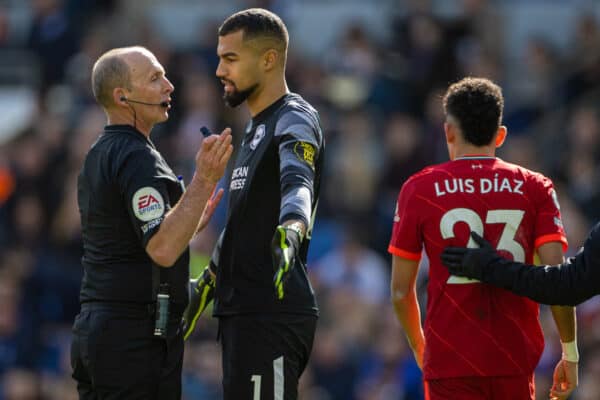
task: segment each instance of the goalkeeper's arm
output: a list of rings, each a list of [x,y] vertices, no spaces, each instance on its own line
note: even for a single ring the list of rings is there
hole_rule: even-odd
[[[312,127],[306,125],[306,121],[297,116],[291,115],[291,120],[283,119],[286,123],[278,124],[275,135],[279,140],[280,178],[280,190],[281,196],[279,220],[279,225],[275,229],[271,244],[271,252],[274,270],[273,283],[277,300],[283,300],[286,295],[285,285],[291,275],[304,238],[308,233],[309,223],[312,219],[313,195],[315,180],[314,162],[319,151],[319,142]],[[299,146],[305,149],[302,158],[298,155],[296,150]],[[304,157],[308,153],[311,157]],[[289,125],[290,121],[294,122]]]

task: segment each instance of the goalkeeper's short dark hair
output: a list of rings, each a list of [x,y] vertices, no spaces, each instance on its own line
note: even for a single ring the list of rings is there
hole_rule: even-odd
[[[239,31],[243,31],[243,40],[260,39],[266,39],[277,45],[277,49],[285,54],[287,50],[289,38],[287,28],[279,16],[265,9],[259,8],[252,8],[240,11],[228,17],[219,28],[218,33],[219,36],[224,36]]]
[[[494,138],[501,124],[503,112],[504,101],[501,88],[489,79],[481,78],[467,77],[451,85],[448,89],[443,100],[445,114],[455,120],[459,127],[465,140],[473,145],[482,146],[490,144]]]

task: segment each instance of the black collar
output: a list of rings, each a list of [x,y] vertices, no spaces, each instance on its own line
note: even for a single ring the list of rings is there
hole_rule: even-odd
[[[124,124],[115,124],[113,125],[107,125],[103,128],[105,133],[125,133],[133,136],[148,143],[154,147],[154,146],[150,139],[134,127],[130,125]]]
[[[252,118],[253,126],[255,126],[257,122],[261,121],[267,118],[271,113],[282,105],[289,97],[294,95],[291,93],[286,93],[266,108],[261,111]]]

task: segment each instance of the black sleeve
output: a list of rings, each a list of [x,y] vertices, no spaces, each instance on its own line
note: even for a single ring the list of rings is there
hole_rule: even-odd
[[[538,267],[510,261],[504,259],[495,261],[487,265],[483,272],[482,281],[510,290],[516,294],[528,297],[540,303],[554,305],[576,305],[600,293],[600,224],[597,224],[592,230],[580,252],[575,257],[569,258],[563,265]]]
[[[284,113],[277,122],[275,135],[279,148],[281,197],[279,222],[282,223],[288,220],[295,219],[301,220],[308,228],[312,215],[312,206],[314,194],[315,162],[319,154],[321,143],[321,132],[315,125],[310,116],[297,110],[291,110]]]
[[[158,230],[166,213],[170,207],[167,181],[158,173],[156,157],[146,149],[140,149],[130,153],[124,158],[117,176],[125,207],[127,208],[131,223],[144,249],[150,239]]]

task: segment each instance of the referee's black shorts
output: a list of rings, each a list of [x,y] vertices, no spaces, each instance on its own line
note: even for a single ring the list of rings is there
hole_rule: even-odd
[[[96,303],[84,303],[74,322],[71,350],[71,364],[79,395],[80,400],[113,400],[122,399],[135,400],[177,400],[181,398],[181,376],[183,356],[183,340],[179,319],[174,318],[169,321],[168,336],[165,340],[154,336],[154,311],[144,311],[144,306],[127,308],[127,306],[111,307]]]
[[[222,345],[224,400],[296,400],[299,379],[306,366],[312,349],[317,320],[317,316],[296,314],[245,314],[219,317],[219,328]]]

